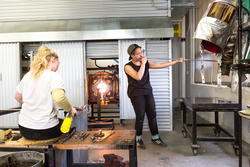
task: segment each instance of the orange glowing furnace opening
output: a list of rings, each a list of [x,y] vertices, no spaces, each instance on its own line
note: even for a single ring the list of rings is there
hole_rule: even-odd
[[[117,100],[119,87],[118,89],[118,80],[115,75],[107,72],[97,72],[97,73],[89,75],[89,83],[88,87],[89,93],[89,102],[92,103],[100,103],[100,105],[106,105],[110,102],[116,102]]]

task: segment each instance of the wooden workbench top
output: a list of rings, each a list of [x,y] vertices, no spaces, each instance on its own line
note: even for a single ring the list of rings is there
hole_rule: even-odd
[[[91,149],[95,150],[102,149],[127,149],[133,145],[133,142],[135,138],[135,130],[106,130],[101,131],[106,135],[111,133],[112,131],[116,132],[115,133],[103,141],[101,142],[97,142],[93,143],[91,137],[93,137],[94,134],[98,133],[98,131],[85,131],[90,134],[89,135],[86,139],[82,140],[76,137],[79,135],[84,132],[75,132],[75,134],[69,139],[63,143],[57,143],[53,144],[53,147],[57,149],[67,150],[82,149],[87,149],[91,150]]]
[[[83,133],[83,131],[79,131],[75,132],[73,136],[67,140],[65,142],[61,143],[61,139],[63,139],[65,135],[60,136],[60,137],[48,140],[28,140],[23,137],[17,140],[18,141],[13,141],[10,139],[1,144],[0,143],[0,148],[33,148],[42,149],[47,148],[51,146],[57,149],[69,150],[80,149],[127,149],[133,145],[133,141],[135,138],[135,130],[113,130],[115,133],[106,139],[104,141],[100,142],[93,143],[91,137],[95,134],[99,132],[97,131],[87,131],[85,132],[90,134],[89,135],[86,139],[82,140],[81,141],[78,137],[77,139],[76,136],[82,133]],[[106,135],[111,133],[113,131],[109,130],[103,130],[102,132]]]
[[[29,140],[22,137],[20,139],[13,141],[12,138],[14,137],[12,137],[6,141],[5,142],[5,143],[0,144],[0,148],[28,148],[41,149],[48,148],[55,142],[60,139],[64,137],[64,135],[59,136],[59,137],[47,140]],[[19,130],[12,135],[14,136],[20,133]]]

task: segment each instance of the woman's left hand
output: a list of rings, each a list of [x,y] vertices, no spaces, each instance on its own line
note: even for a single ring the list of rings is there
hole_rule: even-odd
[[[71,112],[75,115],[79,114],[78,113],[78,112],[73,106]]]

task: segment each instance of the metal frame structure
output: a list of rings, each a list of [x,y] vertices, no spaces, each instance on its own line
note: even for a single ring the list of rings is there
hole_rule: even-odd
[[[238,61],[239,65],[241,64],[242,54],[242,47],[241,49],[242,43],[242,0],[238,0],[239,5],[238,8]],[[240,116],[238,114],[239,124],[239,167],[242,167],[242,120]],[[239,82],[238,80],[239,85],[238,94],[238,98],[239,108],[240,106],[239,112],[242,108],[242,75],[242,71],[240,70],[238,70],[238,74]]]
[[[250,69],[249,64],[242,64],[242,32],[248,29],[249,27],[249,21],[243,29],[242,18],[242,0],[238,0],[238,38],[238,64],[235,65],[236,69],[238,69],[239,80],[238,97],[238,101],[240,108],[239,112],[241,109],[242,111],[242,75],[244,74],[248,74],[250,73]],[[239,130],[238,128],[239,134],[239,156],[238,154],[239,160],[239,167],[242,167],[242,120],[241,116],[238,115],[239,122]]]
[[[99,164],[97,163],[73,163],[73,150],[67,150],[67,167],[104,167],[104,164],[100,163]],[[128,149],[129,151],[129,167],[135,167],[139,166],[137,164],[137,150],[136,141],[135,138],[132,144],[127,147],[129,148],[120,148],[123,149]]]
[[[137,167],[137,149],[135,135],[135,130],[116,130],[112,131],[107,131],[103,133],[106,133],[106,141],[104,136],[102,139],[96,139],[94,142],[94,138],[95,134],[99,133],[99,131],[87,131],[87,132],[91,138],[90,137],[86,139],[82,140],[81,139],[71,138],[65,142],[64,143],[60,142],[58,142],[52,145],[53,149],[56,150],[65,150],[67,153],[67,167],[71,167],[90,166],[100,167],[103,166],[103,163],[85,163],[87,162],[75,163],[73,161],[73,150],[128,150],[129,152],[129,166],[132,167]],[[83,132],[74,132],[74,136],[78,136],[78,135]],[[112,138],[107,139],[107,137],[112,135],[113,134],[117,134],[111,137]]]
[[[197,142],[200,141],[217,141],[230,142],[234,142],[234,149],[236,154],[239,148],[238,128],[238,115],[239,107],[238,103],[234,103],[230,101],[221,101],[220,103],[220,99],[210,98],[186,98],[180,101],[180,102],[182,113],[182,124],[183,128],[182,132],[184,137],[186,137],[188,133],[192,140],[192,143],[191,148],[192,146],[193,155],[197,155],[199,146]],[[219,112],[233,112],[234,114],[234,135],[231,134],[226,130],[219,125]],[[197,112],[214,112],[215,114],[215,123],[203,124],[201,124],[197,123],[197,119],[196,116]],[[215,137],[209,137],[205,136],[201,137],[197,136],[197,127],[214,127],[214,129]],[[189,110],[192,114],[192,124],[188,124],[186,114],[187,110]],[[225,133],[228,136],[224,137],[219,137],[219,135],[221,131]],[[188,127],[192,127],[192,132],[190,131]],[[208,99],[208,101],[205,100]]]

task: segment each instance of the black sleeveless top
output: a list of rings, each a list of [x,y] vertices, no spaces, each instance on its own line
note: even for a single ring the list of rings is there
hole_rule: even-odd
[[[128,88],[127,92],[129,97],[131,98],[137,96],[143,95],[147,95],[152,93],[152,88],[150,83],[149,70],[149,65],[148,61],[145,65],[145,70],[143,76],[141,80],[136,80],[130,76],[125,72],[127,76],[128,80]],[[132,63],[132,60],[125,65],[130,65],[134,70],[138,72],[141,66],[138,66]]]

